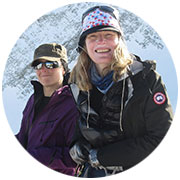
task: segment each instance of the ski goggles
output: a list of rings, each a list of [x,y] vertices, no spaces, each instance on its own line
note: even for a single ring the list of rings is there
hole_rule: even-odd
[[[119,14],[117,10],[111,7],[107,6],[96,6],[91,8],[90,8],[85,12],[83,13],[82,18],[82,23],[84,19],[90,12],[96,11],[94,10],[99,9],[101,11],[108,13],[113,16],[117,21],[119,18],[118,14]]]
[[[42,69],[43,65],[48,69],[51,69],[60,67],[60,64],[56,61],[50,61],[42,62],[39,61],[32,67],[36,70],[38,70]]]

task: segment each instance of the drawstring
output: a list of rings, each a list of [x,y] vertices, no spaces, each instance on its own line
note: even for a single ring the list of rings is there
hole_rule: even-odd
[[[122,124],[122,119],[123,109],[123,105],[125,90],[125,79],[123,79],[123,85],[122,92],[121,101],[120,114],[120,130],[123,131]]]
[[[87,121],[87,128],[89,128],[89,121],[90,107],[90,94],[88,90],[88,108]]]
[[[122,119],[123,107],[123,103],[125,91],[125,77],[123,80],[123,85],[122,94],[121,101],[120,116],[120,130],[123,131],[122,124]],[[87,109],[88,107],[87,122],[87,128],[89,128],[89,121],[90,107],[90,94],[88,89],[88,102],[87,107],[88,105]],[[80,60],[80,62],[82,66],[84,71],[87,78],[88,80],[88,76],[85,68],[82,62]],[[84,52],[88,54],[86,50],[87,49],[82,48],[84,47],[79,46],[79,48],[81,48]]]
[[[115,174],[123,171],[123,167],[121,166],[112,166],[106,167],[100,166],[97,168],[102,169],[103,169],[106,175],[106,176],[113,175]],[[113,171],[111,173],[107,170]]]

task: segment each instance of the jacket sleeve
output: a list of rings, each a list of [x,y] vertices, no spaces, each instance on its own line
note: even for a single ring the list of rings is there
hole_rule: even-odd
[[[137,136],[132,136],[118,142],[104,146],[104,147],[98,150],[98,159],[103,166],[122,166],[126,169],[131,167],[143,160],[146,157],[156,148],[163,138],[168,130],[170,126],[172,119],[173,115],[172,110],[166,91],[165,87],[161,80],[161,77],[153,71],[148,75],[147,80],[151,89],[151,93],[145,96],[142,101],[143,107],[143,114],[145,126],[145,132]],[[135,104],[137,107],[138,105],[136,102]],[[139,117],[137,115],[135,118]]]
[[[73,133],[75,129],[76,119],[77,119],[79,115],[75,106],[70,103],[72,102],[68,101],[68,108],[66,108],[62,114],[64,113],[65,114],[63,120],[59,121],[59,124],[57,124],[57,128],[60,128],[56,131],[62,131],[60,132],[59,133],[59,137],[60,135],[63,140],[63,144],[59,145],[58,144],[53,146],[47,147],[49,146],[41,146],[37,148],[29,150],[32,155],[38,160],[45,165],[53,169],[63,173],[72,175],[75,167],[76,167],[76,163],[71,159],[69,152],[72,139]]]
[[[76,167],[76,165],[72,160],[69,154],[69,147],[55,147],[55,145],[52,149],[52,147],[47,147],[41,146],[41,147],[30,149],[28,149],[28,152],[36,159],[43,164],[55,170],[57,170],[61,172],[64,170],[65,172],[63,173],[67,173],[68,169],[70,173],[71,170],[72,172],[72,168]]]
[[[15,136],[23,147],[26,148],[28,138],[27,140],[27,137],[28,129],[30,125],[30,120],[32,115],[33,117],[33,107],[34,99],[34,95],[32,95],[29,99],[24,110],[23,111],[23,115],[20,128],[19,132],[15,135]]]

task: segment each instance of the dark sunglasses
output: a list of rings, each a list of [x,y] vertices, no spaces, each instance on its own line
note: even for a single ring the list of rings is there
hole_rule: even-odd
[[[108,6],[97,6],[93,7],[89,9],[85,12],[83,13],[82,18],[82,23],[84,19],[90,12],[92,12],[98,8],[100,10],[104,12],[106,12],[110,14],[116,19],[118,20],[119,19],[118,15],[118,11]]]
[[[38,62],[32,67],[36,70],[40,70],[41,69],[44,64],[47,69],[51,69],[60,67],[60,64],[56,61],[52,61],[40,62],[41,61]]]

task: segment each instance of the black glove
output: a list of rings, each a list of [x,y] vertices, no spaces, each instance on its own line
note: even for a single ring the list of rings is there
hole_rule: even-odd
[[[96,148],[96,147],[100,147],[113,142],[119,140],[123,138],[122,132],[119,131],[115,129],[108,129],[110,130],[105,129],[105,130],[98,128],[91,127],[87,127],[86,122],[86,120],[81,117],[80,121],[79,122],[79,128],[83,136],[92,146]]]
[[[70,149],[70,155],[73,160],[78,164],[82,164],[81,165],[88,161],[89,152],[90,148],[90,146],[88,145],[77,143]]]
[[[112,174],[114,173],[123,171],[123,167],[121,166],[113,166],[115,165],[111,166],[107,166],[105,167],[101,165],[97,157],[97,150],[95,149],[91,149],[89,152],[89,161],[88,161],[91,166],[95,168],[103,169],[107,169],[113,171]]]

